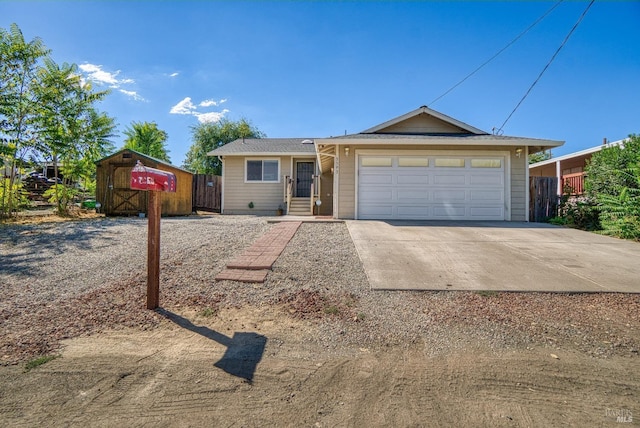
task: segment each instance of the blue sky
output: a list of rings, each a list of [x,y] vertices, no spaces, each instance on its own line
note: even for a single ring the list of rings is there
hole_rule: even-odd
[[[358,132],[425,105],[488,132],[502,124],[543,68],[589,3],[567,0],[505,52],[444,98],[430,103],[515,38],[556,2],[300,1],[77,1],[69,2],[0,0],[0,28],[15,22],[29,41],[38,35],[51,50],[55,61],[78,64],[96,88],[112,88],[112,92],[99,107],[118,121],[120,133],[113,141],[120,148],[123,144],[122,130],[133,121],[154,121],[169,134],[168,145],[172,162],[180,166],[191,143],[191,127],[206,120],[247,118],[270,137],[324,137]],[[614,142],[640,130],[640,30],[640,2],[615,2],[597,1],[543,77],[503,129],[505,135],[566,140],[566,144],[553,152],[555,156],[601,144],[603,136]]]

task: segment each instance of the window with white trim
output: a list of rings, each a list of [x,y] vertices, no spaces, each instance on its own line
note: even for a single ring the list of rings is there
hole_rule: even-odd
[[[280,163],[279,159],[261,159],[246,159],[245,178],[246,182],[279,182]]]

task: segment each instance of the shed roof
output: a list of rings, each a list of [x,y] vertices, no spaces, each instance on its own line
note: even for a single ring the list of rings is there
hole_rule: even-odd
[[[181,171],[186,173],[193,174],[192,172],[182,168],[176,166],[172,164],[167,162],[139,152],[132,149],[124,148],[112,154],[100,159],[95,162],[96,164],[100,164],[110,159],[119,155],[124,152],[129,152],[134,154],[137,156],[150,161],[158,165],[162,165],[169,168]]]

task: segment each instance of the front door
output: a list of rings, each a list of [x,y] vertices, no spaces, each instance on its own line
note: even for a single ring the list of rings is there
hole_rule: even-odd
[[[310,191],[313,178],[314,166],[314,162],[296,162],[296,197],[311,197]]]

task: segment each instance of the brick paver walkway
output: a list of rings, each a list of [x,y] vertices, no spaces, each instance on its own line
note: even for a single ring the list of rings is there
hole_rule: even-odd
[[[226,267],[216,276],[215,280],[231,280],[243,282],[255,282],[260,283],[264,282],[268,273],[273,265],[288,243],[295,234],[302,222],[283,222],[277,224],[261,237],[250,247],[241,254],[229,262]]]

